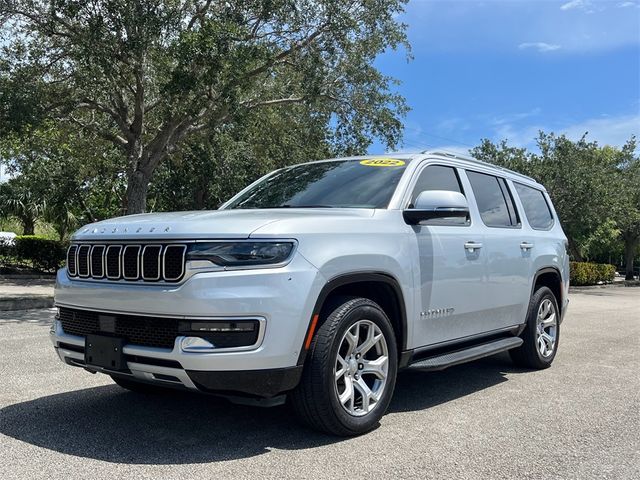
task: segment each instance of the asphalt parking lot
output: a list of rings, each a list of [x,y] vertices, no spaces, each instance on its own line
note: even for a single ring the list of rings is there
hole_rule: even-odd
[[[514,368],[505,354],[436,373],[407,371],[400,374],[393,403],[378,429],[364,437],[345,439],[329,437],[298,426],[286,406],[267,409],[234,405],[214,397],[177,393],[154,397],[129,393],[112,384],[109,378],[62,365],[55,355],[47,337],[52,309],[0,313],[0,477],[8,479],[49,478],[420,478],[640,479],[640,288],[592,289],[572,294],[570,309],[561,331],[560,350],[551,369],[533,372]]]

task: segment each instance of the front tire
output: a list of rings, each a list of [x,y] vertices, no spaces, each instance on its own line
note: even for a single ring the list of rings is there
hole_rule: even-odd
[[[307,361],[300,383],[290,396],[291,403],[298,416],[308,425],[315,429],[339,436],[352,436],[365,433],[375,428],[388,407],[393,393],[397,371],[397,350],[394,332],[390,322],[385,313],[376,303],[367,298],[342,298],[318,329],[309,349]]]
[[[550,367],[556,355],[560,336],[560,315],[556,297],[548,287],[539,287],[532,296],[528,309],[526,326],[521,335],[524,343],[519,347],[509,351],[511,357],[515,364],[522,367],[536,369],[544,369]]]

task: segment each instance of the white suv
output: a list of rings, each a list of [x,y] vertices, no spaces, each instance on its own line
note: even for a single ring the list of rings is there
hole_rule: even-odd
[[[308,163],[280,169],[251,184],[216,211],[145,214],[112,219],[85,226],[73,236],[66,267],[58,271],[55,298],[59,312],[50,333],[58,355],[65,363],[109,375],[122,387],[139,392],[174,387],[229,396],[235,400],[278,404],[287,396],[296,411],[311,426],[338,435],[354,435],[373,429],[390,403],[398,370],[406,367],[436,370],[507,350],[520,366],[548,368],[557,352],[561,320],[568,304],[568,260],[566,238],[545,189],[531,178],[469,158],[436,151],[419,154],[345,158]]]

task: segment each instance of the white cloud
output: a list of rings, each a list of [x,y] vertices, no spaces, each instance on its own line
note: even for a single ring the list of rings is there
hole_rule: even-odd
[[[520,121],[531,117],[538,116],[542,111],[541,107],[536,107],[528,111],[516,113],[504,114],[498,116],[494,116],[490,118],[490,123],[495,126],[498,126]]]
[[[601,145],[609,145],[619,147],[623,146],[633,134],[640,140],[640,114],[633,115],[604,116],[584,120],[573,124],[553,126],[540,124],[524,126],[515,126],[511,124],[501,124],[496,126],[493,140],[507,139],[511,145],[531,148],[535,148],[535,140],[540,130],[550,133],[563,134],[572,140],[577,141],[587,132],[587,140],[596,141]]]
[[[561,11],[562,10],[568,10],[578,8],[584,8],[588,6],[590,2],[583,0],[572,0],[560,6]]]
[[[551,44],[543,42],[527,42],[519,44],[518,49],[535,49],[539,52],[548,52],[557,50],[561,48],[561,46],[556,44]]]
[[[630,1],[624,1],[626,2],[622,2],[617,5],[618,8],[625,8],[637,6],[640,6],[640,4]]]

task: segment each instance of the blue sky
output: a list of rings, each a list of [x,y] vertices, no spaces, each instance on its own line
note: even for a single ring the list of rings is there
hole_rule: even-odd
[[[485,137],[495,141],[505,138],[513,145],[535,148],[534,140],[539,129],[564,133],[575,140],[588,130],[588,137],[601,143],[620,146],[634,133],[640,140],[640,0],[564,0],[494,0],[482,1],[460,0],[411,0],[400,20],[407,23],[413,58],[408,63],[403,52],[388,52],[377,59],[376,65],[384,73],[401,81],[398,91],[405,97],[412,110],[405,119],[404,145],[400,149],[407,152],[438,147],[466,151]],[[385,147],[375,142],[369,152],[382,152]]]

